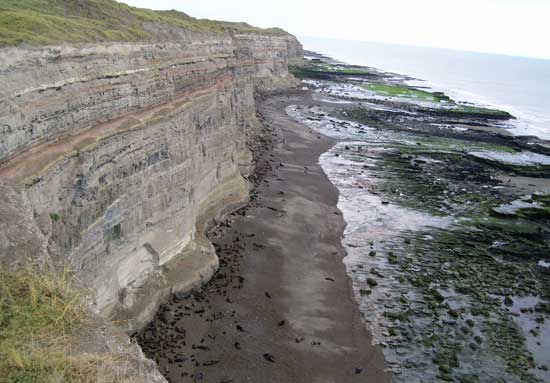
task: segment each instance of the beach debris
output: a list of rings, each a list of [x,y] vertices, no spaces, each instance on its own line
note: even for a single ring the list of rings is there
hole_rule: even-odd
[[[264,359],[268,361],[274,363],[275,361],[275,359],[272,355],[268,353],[264,353],[263,355]]]

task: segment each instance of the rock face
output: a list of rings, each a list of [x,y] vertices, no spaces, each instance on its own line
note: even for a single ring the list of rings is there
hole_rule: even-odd
[[[301,44],[291,35],[198,33],[176,28],[155,28],[155,39],[145,43],[112,43],[0,49],[0,69],[2,80],[0,91],[0,225],[1,229],[0,262],[13,265],[30,261],[58,265],[67,264],[93,293],[92,305],[101,316],[120,321],[128,331],[140,328],[154,313],[160,300],[171,292],[184,292],[210,278],[217,267],[217,256],[204,235],[205,227],[213,220],[247,201],[251,156],[245,141],[259,126],[255,113],[254,92],[287,88],[297,83],[288,70],[288,64],[300,65],[303,55]]]

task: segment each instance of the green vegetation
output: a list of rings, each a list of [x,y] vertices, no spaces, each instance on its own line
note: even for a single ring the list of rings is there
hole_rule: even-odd
[[[453,108],[444,110],[446,113],[461,116],[473,116],[493,118],[502,119],[512,119],[513,117],[510,113],[502,110],[486,108],[467,105],[456,104]]]
[[[332,64],[320,62],[321,63],[311,63],[307,66],[312,70],[316,70],[316,71],[333,73],[338,74],[350,74],[363,75],[367,75],[370,73],[363,67],[351,65],[342,65]]]
[[[487,151],[498,152],[515,153],[518,151],[512,147],[495,144],[488,142],[463,140],[459,139],[434,136],[415,136],[416,145],[424,148],[422,149],[428,149],[436,151],[448,151],[466,153],[476,151]]]
[[[474,217],[476,218],[465,219],[460,221],[467,226],[472,226],[484,230],[493,230],[502,235],[507,235],[512,238],[523,237],[532,238],[530,237],[540,238],[543,231],[543,227],[531,221],[523,219],[505,218],[485,216]]]
[[[195,19],[182,12],[174,11],[156,11],[132,7],[112,0],[3,0],[0,4],[0,46],[18,45],[24,43],[36,45],[69,42],[135,41],[151,39],[151,34],[147,29],[147,25],[153,23],[170,27],[177,27],[189,29],[195,31],[221,33],[227,30],[238,32],[251,32],[275,35],[282,35],[287,33],[280,29],[262,29],[253,27],[245,23],[234,23]]]
[[[335,75],[352,75],[365,76],[371,73],[363,67],[350,65],[339,65],[326,63],[318,61],[310,62],[306,65],[302,67],[291,67],[289,69],[293,75],[299,78],[322,79],[329,79]]]
[[[412,87],[386,84],[366,84],[361,86],[365,89],[375,93],[380,96],[404,98],[436,103],[445,102],[451,106],[450,108],[436,109],[430,110],[433,112],[449,115],[481,117],[503,119],[510,119],[514,117],[511,114],[505,111],[468,105],[459,104],[443,93],[441,92],[430,92]]]
[[[61,277],[47,276],[38,276],[28,270],[15,273],[0,271],[0,381],[8,383],[31,383],[60,381],[67,382],[96,382],[97,361],[90,357],[74,356],[68,352],[70,339],[83,321],[84,314],[80,306],[80,295],[72,291],[67,274]]]
[[[515,215],[520,218],[528,219],[538,221],[550,222],[550,193],[536,193],[531,195],[531,198],[525,202],[536,203],[530,207],[518,208]]]
[[[361,86],[365,89],[375,93],[380,96],[392,97],[409,98],[423,101],[432,102],[450,101],[450,98],[441,92],[430,92],[410,87],[396,85],[382,84],[366,84]]]

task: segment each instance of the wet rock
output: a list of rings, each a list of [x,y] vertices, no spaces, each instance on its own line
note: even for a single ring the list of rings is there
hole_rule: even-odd
[[[550,303],[539,302],[534,308],[535,312],[540,313],[550,313]]]
[[[511,297],[510,296],[506,296],[503,301],[505,305],[509,307],[513,306],[514,303]]]
[[[369,277],[366,281],[369,286],[374,287],[378,285],[378,282],[374,279]]]
[[[432,289],[431,292],[432,296],[434,297],[436,301],[441,302],[442,302],[446,299],[445,298],[442,293],[438,290],[436,289]]]
[[[449,309],[448,312],[449,315],[454,318],[458,318],[459,316],[459,315],[458,311],[457,311],[453,309]]]
[[[360,294],[363,295],[370,295],[372,292],[372,290],[370,289],[360,289]]]

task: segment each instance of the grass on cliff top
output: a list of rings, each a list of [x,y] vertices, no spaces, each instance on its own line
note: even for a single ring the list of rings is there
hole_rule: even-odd
[[[283,35],[287,33],[279,28],[265,29],[256,28],[244,23],[232,23],[228,22],[196,19],[182,12],[174,11],[156,11],[132,7],[112,0],[0,0],[0,46],[14,46],[23,43],[34,45],[55,44],[69,42],[137,41],[150,39],[151,35],[146,26],[153,23],[170,27],[177,27],[200,32],[210,32],[221,33],[227,30],[244,33],[250,32],[273,35]]]
[[[29,271],[21,271],[14,273],[0,271],[0,381],[6,383],[71,382],[96,382],[96,365],[90,358],[73,356],[68,352],[70,339],[81,324],[85,315],[80,304],[80,295],[72,289],[67,274],[60,276],[39,276]]]

